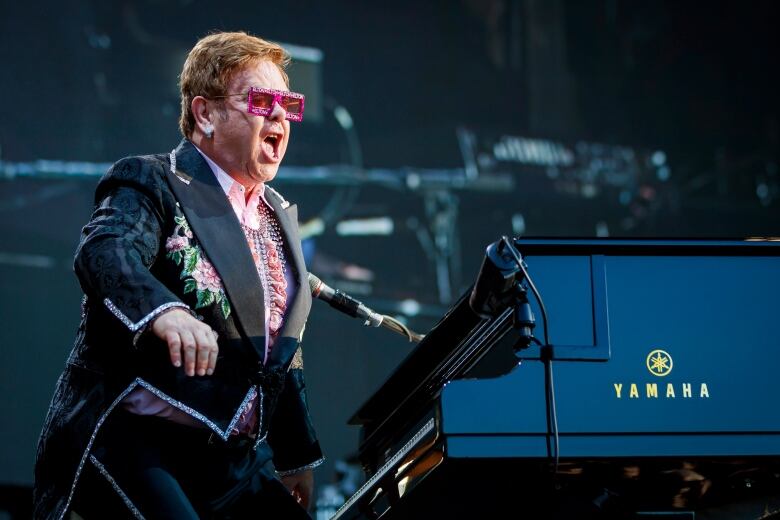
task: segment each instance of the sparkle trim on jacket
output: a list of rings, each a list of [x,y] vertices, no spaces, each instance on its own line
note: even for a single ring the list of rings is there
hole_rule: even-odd
[[[253,446],[253,450],[256,450],[260,443],[266,440],[267,435],[269,431],[266,430],[265,434],[261,436],[259,435],[262,431],[263,408],[264,402],[264,395],[260,386],[261,391],[259,396],[258,425],[258,437],[255,442]]]
[[[280,201],[280,205],[282,209],[286,209],[290,206],[290,202],[285,199],[279,192],[270,186],[266,184],[264,188],[269,190],[274,194],[275,194]]]
[[[178,401],[173,399],[141,378],[137,378],[127,386],[111,404],[98,420],[78,466],[66,503],[59,520],[62,520],[69,509],[78,482],[99,430],[107,417],[122,400],[137,386],[141,386],[163,400],[204,423],[224,440],[227,439],[232,428],[238,420],[252,393],[251,387],[233,418],[227,430],[227,434],[221,430],[213,422],[200,413]],[[261,431],[263,418],[262,413],[263,393],[262,388],[258,386],[258,392],[260,396],[260,414],[258,424],[258,431]],[[263,436],[255,442],[255,448],[267,437]]]
[[[323,463],[326,457],[323,457],[311,463],[301,467],[289,470],[285,470],[281,471],[277,470],[276,472],[278,476],[282,477],[291,475],[305,470],[312,469],[317,467]]]
[[[152,311],[139,321],[137,323],[133,323],[109,298],[105,298],[104,301],[105,306],[126,326],[130,329],[131,332],[136,332],[143,328],[148,323],[164,311],[174,307],[182,307],[190,310],[189,306],[181,302],[169,302],[158,307]]]
[[[137,382],[133,382],[113,401],[106,411],[102,414],[98,420],[77,468],[71,488],[63,510],[59,517],[59,520],[63,519],[68,511],[81,473],[88,457],[97,434],[100,428],[107,417],[120,402],[137,386]]]
[[[141,512],[137,508],[111,475],[108,472],[102,464],[91,454],[89,459],[92,464],[109,483],[125,504],[136,519],[145,520],[145,518]]]
[[[199,412],[179,401],[172,398],[141,378],[137,378],[135,383],[176,408],[202,422],[216,433],[223,440],[227,440],[231,432],[239,420],[241,414],[248,404],[252,396],[252,388],[249,389],[238,409],[225,431],[222,431],[215,423]],[[259,419],[258,428],[262,427],[262,415]],[[258,387],[258,392],[261,397],[263,394],[262,388]]]

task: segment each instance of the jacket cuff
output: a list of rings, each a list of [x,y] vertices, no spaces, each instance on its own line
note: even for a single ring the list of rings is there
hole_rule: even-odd
[[[134,322],[123,313],[109,298],[104,298],[104,304],[112,314],[116,317],[132,332],[142,331],[145,326],[158,316],[167,310],[176,307],[182,307],[189,310],[189,306],[188,306],[182,302],[176,301],[163,304],[153,310],[136,322]]]
[[[140,340],[150,329],[152,324],[156,318],[173,309],[178,308],[185,310],[196,319],[202,321],[203,317],[198,314],[187,305],[180,302],[172,302],[160,306],[143,318],[139,323],[144,322],[136,331],[132,339],[132,343],[133,347],[137,347]],[[134,329],[128,325],[131,331]],[[115,313],[112,309],[111,313]],[[123,323],[128,324],[123,321]]]
[[[274,464],[277,474],[281,476],[285,476],[316,467],[323,463],[325,460],[318,441],[314,441],[308,448],[301,449],[297,449],[294,454],[287,454],[283,457],[278,455],[274,456]]]

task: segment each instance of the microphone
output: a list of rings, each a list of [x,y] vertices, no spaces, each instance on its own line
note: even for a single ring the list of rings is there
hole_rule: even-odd
[[[361,302],[342,292],[329,286],[312,273],[308,273],[308,279],[311,291],[313,297],[320,299],[326,302],[334,308],[350,316],[364,319],[367,326],[380,327],[383,323],[384,316],[374,311],[367,307]]]
[[[425,336],[412,331],[399,321],[392,317],[378,313],[367,307],[361,302],[342,292],[327,285],[315,275],[308,273],[308,279],[312,296],[326,302],[336,309],[350,316],[365,319],[364,325],[376,327],[381,326],[406,337],[411,342],[420,342]]]
[[[521,268],[510,252],[511,244],[505,236],[488,246],[476,280],[469,298],[469,304],[472,310],[482,318],[488,318],[496,316],[505,310],[513,301],[516,294],[512,289],[519,282],[523,281]]]

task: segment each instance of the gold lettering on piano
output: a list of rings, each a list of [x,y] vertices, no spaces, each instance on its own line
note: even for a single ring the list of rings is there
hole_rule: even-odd
[[[663,394],[666,399],[675,399],[677,394],[681,392],[681,396],[686,399],[690,399],[694,398],[695,383],[667,383]],[[613,383],[613,388],[617,399],[622,399],[622,390],[626,384],[629,388],[629,399],[637,399],[641,398],[639,388],[643,383]],[[644,383],[645,387],[645,398],[650,399],[657,399],[661,397],[657,383]],[[698,383],[698,398],[710,398],[710,393],[707,383]]]
[[[647,398],[658,398],[658,391],[657,384],[655,383],[647,383],[646,386],[646,394]]]
[[[665,384],[661,383],[659,388],[659,383],[644,381],[636,382],[613,382],[613,387],[616,399],[622,399],[624,386],[629,388],[628,399],[642,399],[639,389],[643,384],[645,388],[644,399],[658,399],[662,397],[666,399],[676,399],[678,394],[684,399],[695,399],[694,389],[698,386],[698,399],[711,398],[707,383],[697,382],[669,382]],[[645,359],[646,368],[653,376],[660,377],[669,376],[675,366],[669,353],[660,349],[655,349],[650,352]],[[676,367],[678,372],[680,367]]]

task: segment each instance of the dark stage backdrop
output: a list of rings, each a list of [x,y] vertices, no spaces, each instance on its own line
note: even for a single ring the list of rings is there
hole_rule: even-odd
[[[275,41],[305,47],[291,68],[292,88],[304,90],[311,102],[305,123],[295,126],[285,166],[312,168],[281,175],[274,186],[301,207],[301,222],[311,235],[305,245],[311,270],[383,312],[401,315],[414,329],[425,333],[474,279],[486,245],[504,234],[547,236],[654,236],[729,237],[780,235],[780,123],[778,97],[778,1],[640,2],[617,0],[397,0],[391,3],[350,0],[269,2],[187,0],[41,1],[0,3],[0,236],[0,484],[31,484],[36,439],[56,380],[72,342],[79,314],[80,291],[70,265],[80,229],[90,214],[96,177],[63,178],[61,170],[37,159],[109,163],[131,154],[166,152],[179,142],[177,78],[186,52],[197,39],[213,29],[243,29]],[[384,330],[369,330],[316,301],[304,341],[310,404],[328,460],[317,472],[320,484],[330,481],[336,460],[349,458],[357,448],[358,432],[344,422],[410,351],[408,342]],[[375,234],[348,235],[344,221],[355,220]],[[37,177],[24,176],[18,165],[32,165]]]

